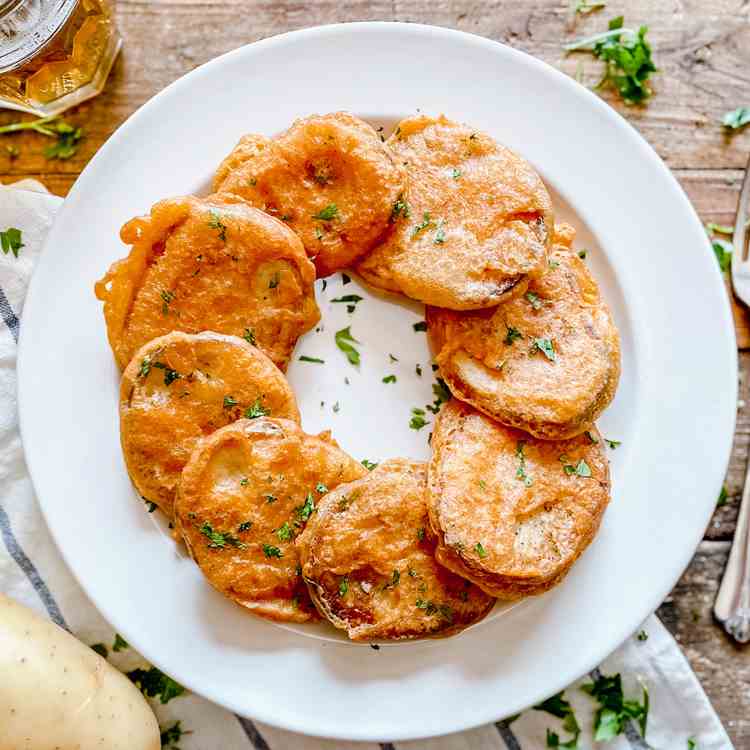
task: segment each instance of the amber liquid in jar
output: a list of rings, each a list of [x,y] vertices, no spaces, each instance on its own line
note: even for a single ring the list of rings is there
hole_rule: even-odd
[[[45,116],[56,114],[100,92],[122,43],[115,27],[112,4],[109,0],[0,0],[0,106],[32,112]]]

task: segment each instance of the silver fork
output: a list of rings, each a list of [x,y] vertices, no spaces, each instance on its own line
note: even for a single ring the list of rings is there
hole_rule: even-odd
[[[717,619],[723,622],[725,630],[740,643],[747,643],[750,638],[750,462],[744,485],[736,529],[727,564],[714,606],[714,613]],[[750,271],[748,214],[750,210],[750,159],[746,169],[738,206],[733,242],[731,273],[734,292],[746,305],[750,306]]]

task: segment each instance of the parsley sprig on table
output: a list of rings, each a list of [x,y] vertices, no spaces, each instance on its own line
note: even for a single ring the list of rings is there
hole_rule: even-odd
[[[559,735],[550,729],[546,730],[547,747],[556,748],[566,748],[570,750],[578,749],[578,740],[581,730],[571,705],[564,697],[564,690],[539,704],[534,706],[534,710],[546,712],[558,718],[563,720],[562,729],[574,736],[561,743]]]
[[[744,107],[744,106],[725,113],[722,119],[722,124],[729,130],[738,130],[749,124],[750,124],[750,107]]]
[[[78,142],[84,137],[82,129],[74,126],[56,116],[50,116],[40,119],[11,123],[0,127],[0,135],[10,134],[22,131],[31,131],[57,139],[55,143],[44,149],[44,156],[49,160],[57,159],[66,160],[76,154]]]
[[[597,701],[599,706],[594,719],[595,739],[598,742],[610,740],[623,732],[628,721],[632,719],[637,722],[642,736],[645,737],[649,708],[649,695],[646,687],[642,686],[643,695],[642,702],[635,700],[625,700],[623,692],[620,673],[611,676],[603,675],[597,676],[594,682],[583,685],[581,689]]]
[[[643,104],[652,94],[647,80],[658,70],[653,62],[651,48],[646,38],[648,27],[642,25],[637,31],[624,27],[624,16],[618,16],[609,22],[608,31],[564,45],[566,52],[588,51],[605,63],[605,73],[596,88],[614,87],[624,101],[630,104]]]
[[[185,692],[185,688],[167,675],[163,674],[157,667],[151,667],[148,669],[135,669],[126,673],[126,675],[141,691],[146,697],[159,697],[161,704],[166,704],[173,698],[180,696]]]

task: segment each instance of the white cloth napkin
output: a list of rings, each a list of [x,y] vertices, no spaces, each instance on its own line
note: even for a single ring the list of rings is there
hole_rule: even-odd
[[[18,429],[16,402],[16,343],[27,284],[61,199],[37,191],[44,187],[27,180],[11,188],[0,186],[0,232],[14,226],[22,231],[23,246],[16,259],[11,252],[0,257],[0,362],[0,590],[57,622],[89,645],[105,644],[110,662],[124,671],[147,665],[132,647],[113,651],[115,633],[92,605],[66,567],[51,538],[41,514],[26,467]],[[731,750],[732,744],[678,646],[659,620],[652,614],[642,628],[591,674],[565,691],[582,731],[577,748],[605,747],[612,750],[651,748],[662,750]],[[236,717],[196,695],[185,693],[163,705],[152,699],[152,705],[164,730],[178,722],[187,735],[167,746],[190,750],[339,750],[357,748],[392,750],[392,743],[357,743],[309,738]],[[518,717],[446,737],[395,744],[397,750],[528,750],[548,747],[548,729],[558,735],[560,743],[568,742],[572,734],[563,728],[563,721],[546,711],[530,709]],[[626,698],[641,700],[643,685],[649,690],[650,706],[645,742],[632,719],[627,722],[624,733],[606,743],[594,742],[593,731],[597,703],[579,687],[601,676],[621,673]],[[67,252],[66,248],[49,248],[50,252]],[[425,720],[425,734],[429,734],[429,720]]]

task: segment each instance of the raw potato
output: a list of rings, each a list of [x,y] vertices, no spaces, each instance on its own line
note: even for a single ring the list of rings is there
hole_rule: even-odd
[[[58,627],[0,593],[0,732],[0,750],[89,750],[96,747],[111,750],[160,750],[160,733],[156,718],[138,689],[123,675],[92,650]]]

